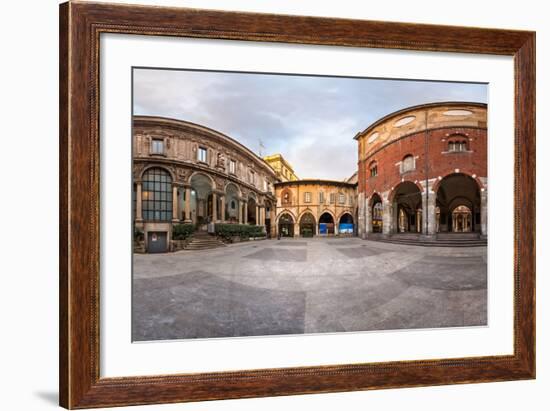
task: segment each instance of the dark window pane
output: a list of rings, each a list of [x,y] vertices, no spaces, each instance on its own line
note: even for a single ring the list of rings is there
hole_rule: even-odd
[[[172,213],[172,196],[171,177],[167,172],[159,168],[148,169],[143,178],[142,211],[144,220],[165,221],[169,221]]]

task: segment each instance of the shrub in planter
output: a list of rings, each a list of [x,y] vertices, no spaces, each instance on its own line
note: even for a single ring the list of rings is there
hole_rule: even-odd
[[[247,239],[253,237],[261,237],[265,236],[265,235],[261,226],[248,225],[244,224],[215,224],[215,231],[216,235],[220,236],[223,240],[228,242],[232,242],[234,237],[238,237],[242,239]]]
[[[143,241],[144,241],[144,233],[141,229],[137,228],[135,228],[134,231],[134,241],[138,242]]]
[[[173,226],[172,233],[172,239],[175,240],[184,240],[188,238],[195,230],[195,228],[193,224],[177,224]]]

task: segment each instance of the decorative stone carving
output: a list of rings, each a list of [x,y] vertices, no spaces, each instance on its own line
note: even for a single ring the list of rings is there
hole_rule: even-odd
[[[223,154],[224,153],[219,152],[217,155],[217,159],[216,166],[218,168],[225,169],[225,158]]]
[[[140,163],[134,163],[133,166],[133,176],[134,180],[138,180],[141,178],[142,170],[143,172],[144,165]]]
[[[181,183],[186,182],[189,175],[189,170],[187,170],[183,168],[177,168],[176,176],[177,182]]]

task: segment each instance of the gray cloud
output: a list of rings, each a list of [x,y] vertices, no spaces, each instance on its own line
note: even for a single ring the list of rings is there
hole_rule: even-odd
[[[487,86],[482,84],[347,78],[237,73],[207,72],[180,70],[134,69],[134,115],[155,115],[176,118],[201,124],[231,136],[254,151],[258,153],[260,139],[264,145],[263,154],[281,153],[293,166],[301,178],[321,178],[342,180],[354,173],[357,166],[357,149],[354,135],[384,115],[409,106],[438,101],[487,101]]]

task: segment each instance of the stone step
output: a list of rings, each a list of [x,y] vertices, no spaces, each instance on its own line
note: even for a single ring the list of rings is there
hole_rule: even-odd
[[[487,246],[487,241],[483,239],[464,239],[444,240],[438,239],[433,241],[429,241],[420,239],[413,240],[413,239],[396,238],[390,237],[392,238],[368,238],[371,240],[389,243],[405,245],[421,246],[428,247],[474,247]]]
[[[191,240],[185,247],[186,250],[196,250],[211,249],[215,248],[224,247],[225,245],[220,239],[207,233],[202,232],[198,232],[193,234],[193,236]]]
[[[479,239],[479,234],[477,233],[438,233],[437,235],[437,239],[446,240],[466,240]]]

